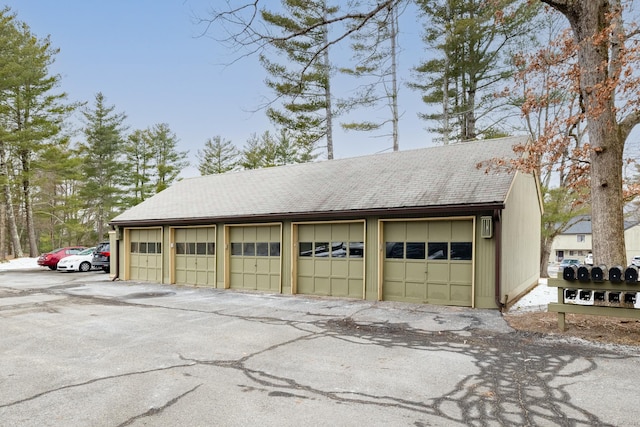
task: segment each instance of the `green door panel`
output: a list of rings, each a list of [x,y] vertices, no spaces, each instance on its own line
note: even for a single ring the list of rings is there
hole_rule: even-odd
[[[216,282],[215,260],[216,254],[215,249],[216,235],[216,231],[215,227],[200,227],[196,228],[178,228],[174,230],[174,237],[175,259],[174,261],[175,283],[180,284],[186,284],[206,286],[215,286]]]
[[[383,226],[384,248],[389,243],[389,252],[383,255],[383,274],[382,295],[384,300],[468,306],[472,304],[473,263],[470,250],[473,240],[473,220],[464,220],[386,221]],[[451,242],[455,243],[455,252],[451,252]],[[431,250],[430,242],[435,249]]]
[[[230,273],[230,288],[243,289],[280,292],[280,285],[281,281],[280,274],[281,265],[280,250],[275,250],[281,246],[280,236],[281,230],[279,225],[270,225],[266,226],[236,226],[230,227],[229,234],[231,245],[238,244],[242,245],[242,254],[231,254],[229,263]]]
[[[156,282],[162,282],[162,234],[160,229],[131,229],[129,232],[130,247],[128,248],[130,257],[129,276],[130,280],[134,280]]]
[[[364,245],[364,222],[359,222],[347,223],[305,224],[298,225],[298,241],[297,247],[302,253],[297,253],[297,292],[301,294],[336,296],[355,298],[362,298],[364,285],[363,263]]]

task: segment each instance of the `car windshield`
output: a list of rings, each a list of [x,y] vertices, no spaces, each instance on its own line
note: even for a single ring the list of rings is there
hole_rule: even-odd
[[[91,247],[93,248],[88,248],[84,250],[83,250],[76,255],[88,255],[93,253],[95,249],[95,247]]]

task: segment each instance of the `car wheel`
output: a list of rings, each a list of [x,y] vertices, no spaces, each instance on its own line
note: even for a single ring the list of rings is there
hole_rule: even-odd
[[[91,268],[91,264],[88,262],[82,262],[79,266],[79,271],[84,272],[86,272],[90,270]]]
[[[49,266],[47,267],[51,270],[56,270],[57,268],[57,266]]]
[[[110,272],[110,268],[108,266],[104,266],[102,269],[103,272],[108,273]]]

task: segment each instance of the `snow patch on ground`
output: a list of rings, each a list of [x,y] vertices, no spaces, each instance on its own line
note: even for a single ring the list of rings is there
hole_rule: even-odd
[[[547,311],[547,305],[550,303],[557,303],[557,288],[553,287],[547,287],[547,278],[541,278],[538,285],[525,295],[518,300],[509,310],[510,312],[525,311]]]
[[[0,271],[5,270],[37,269],[42,267],[38,266],[37,262],[37,258],[23,257],[25,258],[20,258],[9,260],[8,262],[4,262],[0,261]]]

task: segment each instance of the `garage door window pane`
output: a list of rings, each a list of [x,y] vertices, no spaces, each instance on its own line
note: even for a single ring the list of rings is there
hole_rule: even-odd
[[[329,243],[327,242],[315,242],[315,248],[314,252],[316,257],[328,257],[330,252],[329,251]]]
[[[433,260],[444,260],[448,259],[448,242],[428,242],[428,259]]]
[[[425,259],[425,242],[406,242],[406,259]]]
[[[346,247],[347,247],[345,242],[332,242],[331,247],[331,256],[335,258],[345,258],[347,254],[346,251]]]
[[[243,255],[246,256],[255,256],[255,243],[251,242],[252,243],[244,243],[243,246]]]
[[[161,249],[161,245],[163,245],[159,242],[156,242],[156,253],[160,254],[161,253],[162,253]]]
[[[299,256],[304,257],[311,257],[312,255],[313,246],[312,242],[300,242],[299,245]]]
[[[350,242],[349,245],[349,257],[352,258],[362,258],[363,256],[364,243],[362,242]]]
[[[211,242],[207,243],[207,255],[215,255],[215,244],[214,242]]]
[[[404,259],[404,242],[386,242],[386,258],[391,259]]]
[[[206,255],[207,253],[207,243],[203,242],[197,242],[196,245],[196,253],[199,255]]]
[[[156,246],[155,248],[156,243],[154,242],[149,242],[147,245],[147,253],[154,254],[156,253]]]
[[[280,242],[270,242],[269,247],[270,245],[270,256],[275,257],[281,256],[280,255]]]
[[[256,243],[256,255],[259,256],[268,256],[269,254],[269,244],[266,242],[260,242]]]
[[[231,255],[234,256],[241,256],[242,254],[242,243],[231,243]]]
[[[450,260],[472,260],[472,242],[451,242],[451,251]]]
[[[187,249],[187,253],[192,255],[196,253],[195,250],[195,242],[188,242],[186,245]]]
[[[139,245],[139,253],[147,253],[147,243],[145,242],[140,242]]]
[[[131,253],[138,253],[139,249],[138,244],[138,242],[131,242],[131,246],[130,249]]]
[[[181,255],[185,254],[185,244],[182,242],[177,242],[175,248],[176,246],[176,254]]]

